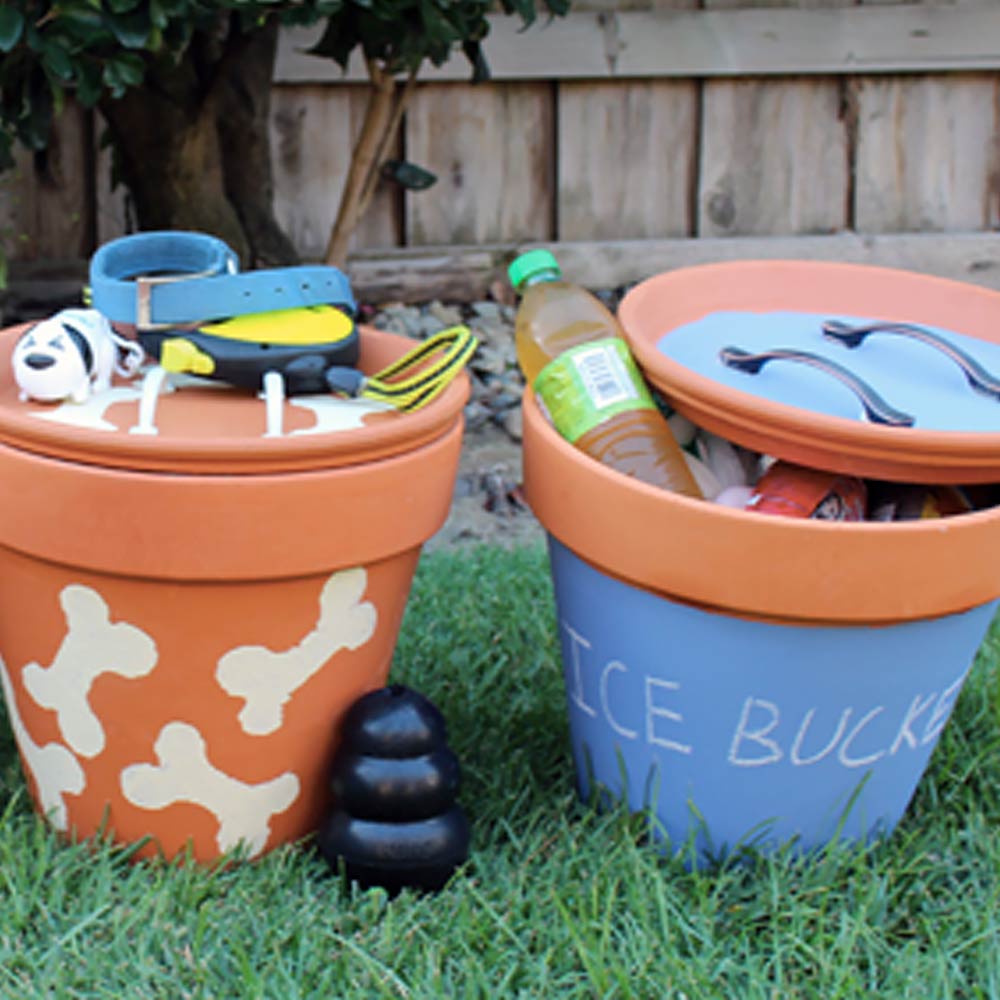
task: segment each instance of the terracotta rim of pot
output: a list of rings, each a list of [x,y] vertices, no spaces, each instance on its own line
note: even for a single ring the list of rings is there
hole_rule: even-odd
[[[989,483],[1000,481],[1000,431],[967,433],[914,428],[899,429],[801,409],[728,388],[668,357],[657,345],[672,330],[716,312],[733,310],[758,312],[853,313],[877,319],[944,328],[984,341],[1000,343],[1000,295],[990,289],[904,270],[838,262],[786,260],[746,260],[692,266],[664,272],[639,283],[624,296],[617,313],[631,349],[649,381],[666,395],[672,405],[700,426],[747,447],[804,464],[856,475],[919,483]]]
[[[524,477],[527,500],[544,528],[584,560],[613,577],[672,599],[751,617],[832,624],[885,623],[928,618],[964,611],[1000,597],[1000,507],[942,519],[891,523],[851,523],[793,519],[741,511],[663,491],[609,469],[572,446],[551,429],[529,388],[524,395]]]
[[[234,580],[272,578],[320,573],[332,567],[369,563],[424,544],[443,524],[448,513],[462,443],[463,421],[459,416],[444,435],[400,454],[343,468],[252,476],[182,476],[75,464],[0,445],[0,544],[38,558],[115,574],[164,579]]]
[[[203,390],[206,417],[200,426],[181,432],[144,436],[123,431],[112,433],[38,418],[47,405],[19,401],[11,367],[11,351],[17,338],[31,323],[0,330],[0,443],[69,461],[117,468],[199,474],[255,475],[266,472],[284,472],[352,465],[377,460],[416,448],[445,433],[461,414],[470,392],[469,375],[463,371],[430,404],[410,413],[387,412],[368,416],[364,426],[332,433],[302,433],[270,438],[261,434],[216,436],[201,431],[204,426],[219,425],[219,418],[208,409],[224,399],[227,414],[221,422],[246,413],[263,425],[265,403],[244,390],[215,386],[210,393]],[[417,345],[420,341],[365,326],[361,327],[359,368],[367,374],[375,373]]]

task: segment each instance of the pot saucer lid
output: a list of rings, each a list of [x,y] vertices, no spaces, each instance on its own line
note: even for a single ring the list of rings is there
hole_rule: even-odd
[[[252,392],[205,379],[170,375],[156,400],[155,433],[139,433],[142,374],[131,380],[115,377],[110,388],[94,394],[85,402],[44,403],[20,400],[11,367],[11,354],[19,337],[32,323],[0,330],[0,443],[67,461],[140,471],[211,474],[263,474],[327,469],[369,462],[416,448],[442,435],[460,419],[470,386],[464,372],[427,406],[404,414],[384,404],[364,399],[342,400],[327,394],[289,397],[282,402],[282,435],[268,437],[265,399]],[[380,371],[415,346],[413,339],[361,326],[359,368],[367,374]]]
[[[813,467],[872,478],[922,483],[1000,482],[1000,295],[987,289],[905,271],[850,264],[789,261],[744,261],[679,269],[641,282],[623,298],[618,314],[627,340],[648,380],[680,412],[700,426],[748,448]]]

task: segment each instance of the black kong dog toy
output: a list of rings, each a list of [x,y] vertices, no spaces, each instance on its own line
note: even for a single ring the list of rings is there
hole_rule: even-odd
[[[344,717],[341,744],[333,762],[331,778],[335,807],[319,830],[319,850],[335,870],[343,860],[347,876],[364,887],[382,886],[394,894],[404,888],[438,891],[468,855],[469,827],[464,812],[455,801],[461,773],[455,754],[447,747],[445,720],[437,707],[420,693],[401,685],[393,685],[368,693],[353,704]]]

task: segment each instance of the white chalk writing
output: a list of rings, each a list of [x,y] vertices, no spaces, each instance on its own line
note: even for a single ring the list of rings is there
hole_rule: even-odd
[[[611,674],[617,672],[629,673],[627,667],[619,661],[613,660],[607,664],[601,674],[600,693],[602,710],[612,729],[621,736],[628,739],[636,739],[638,735],[636,730],[626,727],[618,721],[612,711],[608,680]]]
[[[654,700],[656,691],[674,691],[679,690],[680,686],[677,682],[660,680],[650,677],[646,677],[646,697],[647,741],[651,744],[683,754],[689,754],[693,751],[690,745],[658,734],[655,727],[655,719],[660,718],[667,719],[676,724],[683,725],[683,715],[657,704]]]
[[[850,715],[850,709],[845,710],[842,714],[833,735],[823,749],[809,757],[802,757],[800,752],[807,732],[815,715],[816,709],[811,707],[805,714],[792,746],[790,756],[792,763],[798,766],[814,763],[826,757],[836,745],[842,736]]]
[[[863,757],[854,758],[849,755],[849,748],[858,735],[869,723],[873,719],[884,711],[884,706],[876,706],[867,712],[851,730],[838,751],[838,758],[845,767],[856,767],[867,766],[884,756],[886,750],[880,750]]]
[[[570,639],[570,653],[571,683],[568,690],[570,700],[582,711],[592,717],[597,717],[597,711],[584,700],[583,693],[583,684],[580,648],[590,649],[592,644],[570,626],[564,622],[563,626]]]
[[[924,701],[920,694],[915,695],[900,725],[896,738],[891,746],[890,753],[894,756],[901,747],[904,741],[910,749],[915,749],[919,746],[919,742],[910,727],[913,721],[917,719],[935,700],[935,693],[932,692]]]
[[[794,766],[804,766],[818,763],[834,754],[841,765],[850,769],[870,766],[887,755],[894,755],[904,746],[913,751],[934,743],[950,715],[965,678],[964,672],[940,692],[915,695],[904,713],[893,740],[888,746],[874,747],[864,754],[854,752],[855,743],[864,742],[863,735],[876,719],[887,715],[886,705],[876,705],[860,710],[852,706],[843,709],[832,735],[823,747],[806,757],[802,753],[807,731],[812,727],[817,708],[808,708],[803,715],[788,752],[787,759]],[[754,767],[778,763],[787,758],[780,738],[781,712],[775,701],[752,696],[745,699],[735,727],[728,754],[729,764],[741,767]],[[920,737],[914,733],[914,723],[930,711]]]
[[[773,763],[782,759],[783,754],[779,745],[767,736],[778,726],[780,716],[778,706],[770,701],[751,697],[745,700],[742,712],[733,737],[728,756],[729,763],[739,766],[758,766]],[[758,707],[767,713],[768,717],[765,723],[757,729],[749,729],[751,713]],[[761,756],[742,756],[742,744],[747,741],[765,748],[767,752]]]
[[[563,621],[567,690],[570,708],[607,725],[617,738],[680,754],[725,752],[727,762],[733,767],[756,768],[781,764],[795,768],[808,767],[830,760],[847,769],[867,768],[906,749],[916,752],[936,741],[952,712],[965,678],[965,670],[940,691],[917,692],[908,703],[884,704],[797,705],[793,710],[774,692],[751,693],[741,698],[734,712],[730,739],[719,748],[698,746],[698,724],[685,718],[683,684],[679,679],[645,674],[621,658],[604,659],[595,655],[594,644],[581,630]]]

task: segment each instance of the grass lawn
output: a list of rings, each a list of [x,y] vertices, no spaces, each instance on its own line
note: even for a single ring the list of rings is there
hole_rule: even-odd
[[[839,848],[809,862],[778,855],[747,865],[692,873],[642,843],[641,821],[620,811],[600,815],[576,800],[546,557],[541,547],[433,553],[422,560],[400,639],[392,679],[419,689],[441,707],[463,769],[462,802],[474,826],[470,864],[438,895],[346,891],[307,846],[283,848],[251,864],[206,869],[183,863],[131,862],[119,848],[64,844],[33,814],[6,724],[0,736],[0,998],[104,998],[499,997],[778,998],[811,997],[949,998],[1000,997],[1000,686],[997,679],[1000,629],[989,637],[905,819],[890,840],[862,849]]]

